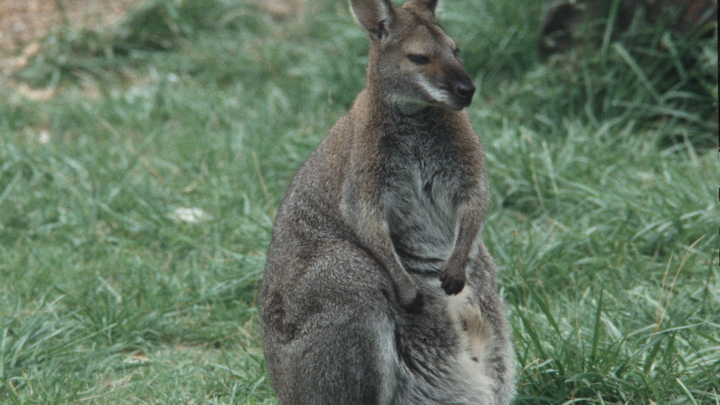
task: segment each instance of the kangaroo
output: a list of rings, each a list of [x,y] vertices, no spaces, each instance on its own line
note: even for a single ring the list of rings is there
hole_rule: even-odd
[[[357,97],[348,113],[340,119],[295,175],[278,210],[259,299],[267,372],[282,404],[368,405],[411,405],[440,404],[509,405],[515,392],[512,352],[503,304],[496,287],[496,268],[481,239],[489,188],[482,146],[464,110],[471,103],[475,88],[459,59],[457,47],[435,21],[436,0],[412,0],[397,8],[388,0],[351,0],[351,10],[370,38],[366,86]]]

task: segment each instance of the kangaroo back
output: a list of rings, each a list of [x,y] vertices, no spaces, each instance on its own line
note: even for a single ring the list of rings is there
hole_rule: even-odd
[[[458,56],[458,48],[435,21],[436,0],[412,0],[399,8],[387,0],[351,0],[352,10],[370,38],[366,85],[352,106],[296,174],[278,211],[259,300],[268,372],[282,404],[508,404],[513,395],[511,350],[502,302],[496,291],[494,265],[484,246],[481,235],[488,190],[482,146],[463,109],[471,103],[475,89]]]

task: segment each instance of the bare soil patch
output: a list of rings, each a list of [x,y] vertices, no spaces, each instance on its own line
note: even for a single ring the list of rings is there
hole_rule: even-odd
[[[0,74],[9,74],[25,66],[29,58],[42,49],[38,40],[61,28],[65,22],[74,28],[99,30],[106,26],[116,23],[123,18],[132,5],[139,0],[1,0],[0,5]]]

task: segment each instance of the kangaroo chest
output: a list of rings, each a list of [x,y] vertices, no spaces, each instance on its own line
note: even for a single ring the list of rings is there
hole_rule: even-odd
[[[407,268],[418,271],[439,271],[452,252],[455,242],[457,230],[457,212],[461,173],[460,163],[450,148],[439,140],[420,136],[415,136],[396,146],[388,158],[383,200],[391,237],[396,251]]]

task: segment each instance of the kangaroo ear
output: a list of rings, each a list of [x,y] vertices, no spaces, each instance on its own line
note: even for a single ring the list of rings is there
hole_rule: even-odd
[[[435,12],[438,4],[438,0],[411,0],[402,7],[408,8],[420,14],[429,13],[433,20],[435,17]]]
[[[381,39],[387,35],[390,28],[394,21],[395,16],[394,11],[394,7],[389,0],[351,0],[351,8],[357,20],[374,38]]]

